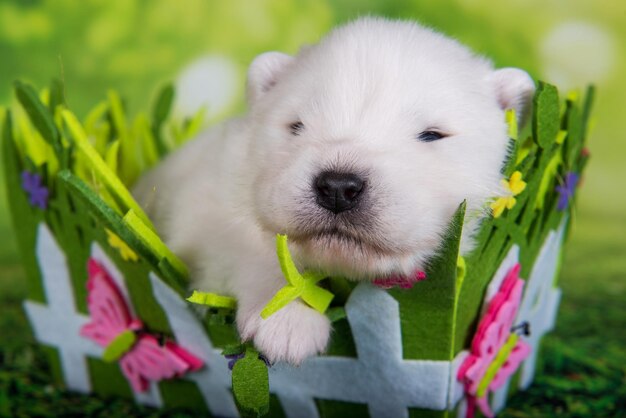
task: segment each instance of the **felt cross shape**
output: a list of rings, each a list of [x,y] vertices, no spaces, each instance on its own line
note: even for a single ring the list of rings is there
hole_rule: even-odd
[[[301,274],[297,269],[293,261],[287,245],[287,236],[278,234],[276,238],[276,246],[277,254],[281,269],[284,276],[289,284],[278,291],[261,312],[261,318],[266,319],[274,313],[281,309],[294,300],[299,298],[313,308],[322,313],[325,312],[334,296],[331,292],[318,286],[316,284],[327,276],[322,273],[310,271],[306,271]]]
[[[89,278],[87,283],[88,295],[87,299],[90,321],[81,328],[80,335],[93,341],[104,348],[103,360],[107,362],[120,361],[120,368],[136,392],[145,392],[149,387],[149,382],[176,377],[188,372],[197,370],[204,365],[202,361],[172,341],[161,343],[157,337],[146,332],[141,321],[133,317],[123,295],[104,267],[91,257],[88,264],[88,272]]]

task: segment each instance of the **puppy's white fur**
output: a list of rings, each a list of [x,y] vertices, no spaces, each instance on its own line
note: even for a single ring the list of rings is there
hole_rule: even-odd
[[[463,200],[467,200],[468,219],[461,245],[464,253],[471,248],[471,236],[484,210],[486,199],[501,193],[499,182],[508,144],[503,110],[514,107],[521,116],[535,87],[527,73],[517,69],[494,70],[490,61],[475,55],[459,43],[414,23],[365,17],[333,31],[317,45],[307,47],[294,57],[275,52],[259,55],[250,66],[248,83],[249,114],[217,127],[183,147],[142,178],[134,191],[170,247],[190,266],[194,288],[233,295],[238,299],[237,326],[243,338],[252,340],[271,361],[284,360],[296,363],[325,349],[331,331],[328,318],[297,301],[263,321],[258,313],[285,283],[275,255],[275,233],[288,233],[291,249],[300,268],[311,268],[358,280],[396,274],[408,274],[425,266],[425,262],[436,252],[451,216]],[[357,173],[367,180],[362,205],[337,215],[317,205],[312,180],[323,170]],[[437,130],[448,136],[430,143],[417,140],[420,132]],[[294,136],[289,125],[300,120],[304,127]]]

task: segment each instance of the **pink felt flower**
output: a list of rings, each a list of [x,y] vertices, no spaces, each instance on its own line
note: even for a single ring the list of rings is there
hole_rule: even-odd
[[[202,361],[172,341],[161,343],[157,337],[146,332],[141,321],[133,317],[123,295],[104,267],[92,258],[88,263],[88,272],[89,278],[87,284],[88,293],[87,300],[91,320],[81,328],[80,334],[105,348],[103,359],[107,361],[119,361],[122,371],[135,391],[142,392],[147,390],[150,382],[179,376],[187,372],[196,370],[203,366]]]
[[[518,334],[510,332],[521,301],[524,281],[519,278],[520,265],[516,264],[507,274],[498,291],[489,303],[487,310],[479,324],[471,345],[470,354],[465,360],[458,371],[457,378],[463,382],[468,401],[467,418],[473,417],[477,406],[486,417],[493,417],[494,413],[490,408],[488,402],[488,393],[499,389],[515,371],[530,352],[530,346],[518,338]]]

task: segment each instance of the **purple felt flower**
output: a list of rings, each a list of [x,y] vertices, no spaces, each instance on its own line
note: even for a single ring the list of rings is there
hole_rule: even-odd
[[[245,355],[244,351],[243,353],[235,354],[229,354],[224,356],[228,361],[229,359],[228,366],[229,370],[233,371],[232,370],[235,364],[238,360],[243,358]]]
[[[245,352],[241,352],[243,353],[235,354],[229,354],[224,356],[228,361],[229,359],[228,366],[229,370],[233,371],[232,370],[236,362],[244,357],[245,357]],[[259,353],[258,358],[259,360],[263,361],[268,368],[272,366],[270,362],[264,355],[260,354]]]
[[[40,175],[36,173],[31,173],[28,171],[22,171],[22,188],[28,195],[30,204],[45,210],[47,206],[49,194],[49,190],[42,183],[42,179]]]
[[[575,190],[579,180],[579,174],[572,172],[568,172],[565,177],[563,185],[557,185],[556,190],[560,195],[557,207],[558,211],[563,211],[569,206],[569,201],[573,198]]]

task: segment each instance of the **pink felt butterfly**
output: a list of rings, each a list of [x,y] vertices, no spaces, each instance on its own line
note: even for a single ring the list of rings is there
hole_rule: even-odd
[[[485,416],[491,417],[495,416],[488,403],[488,393],[499,389],[517,369],[522,361],[530,354],[530,346],[518,338],[518,334],[510,332],[521,301],[524,281],[519,278],[520,265],[516,264],[507,274],[497,293],[490,302],[486,312],[479,324],[472,342],[470,353],[461,366],[457,375],[458,379],[463,382],[468,401],[467,418],[473,417],[477,406]]]
[[[88,262],[87,302],[91,320],[81,328],[80,335],[90,339],[105,348],[103,359],[110,362],[119,360],[121,368],[135,391],[142,392],[147,390],[150,382],[179,376],[187,372],[196,370],[203,366],[203,362],[170,340],[160,345],[158,338],[145,332],[141,320],[133,317],[123,295],[105,268],[91,257]]]

